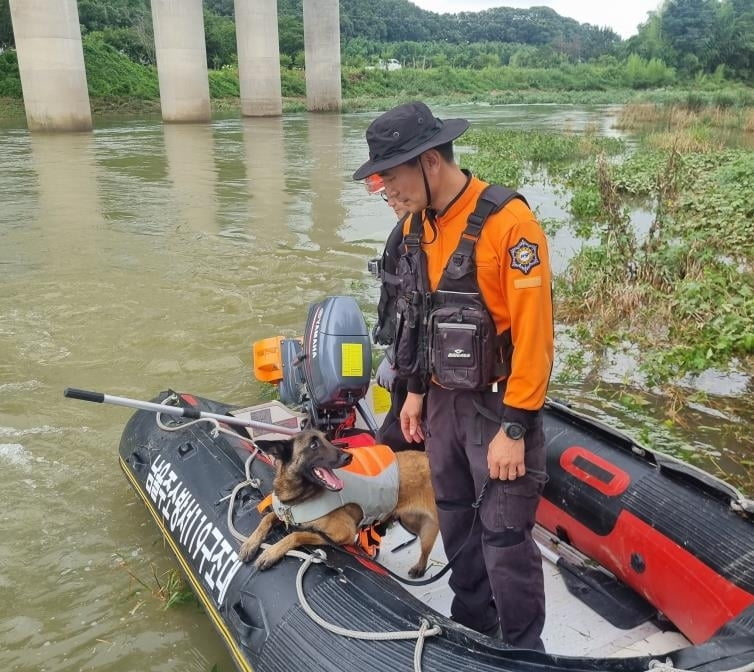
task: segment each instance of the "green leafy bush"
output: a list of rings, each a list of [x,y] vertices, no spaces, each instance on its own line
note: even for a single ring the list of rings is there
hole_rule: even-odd
[[[159,97],[159,88],[156,68],[135,63],[106,42],[101,33],[93,32],[83,37],[83,47],[89,93],[92,98],[126,98],[146,100],[152,100]]]
[[[21,84],[16,55],[15,50],[7,50],[0,54],[0,97],[21,98],[22,94]]]

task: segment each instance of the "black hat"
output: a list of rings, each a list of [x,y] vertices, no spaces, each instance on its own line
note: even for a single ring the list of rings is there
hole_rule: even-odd
[[[456,139],[468,129],[470,123],[464,119],[452,119],[442,120],[435,117],[425,103],[413,102],[398,106],[384,113],[372,122],[366,132],[366,137],[370,159],[353,174],[353,180],[360,180],[372,174],[384,171],[404,163],[428,150]]]

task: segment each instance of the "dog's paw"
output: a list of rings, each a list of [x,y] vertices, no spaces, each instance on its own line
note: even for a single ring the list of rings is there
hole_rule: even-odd
[[[426,566],[418,564],[409,569],[408,573],[410,577],[415,579],[424,576],[426,570]]]
[[[272,548],[268,548],[258,557],[254,564],[258,569],[263,571],[270,568],[280,560],[280,558],[276,553],[272,552]]]
[[[242,545],[238,553],[240,560],[244,562],[248,562],[255,556],[259,549],[260,544],[248,538]]]

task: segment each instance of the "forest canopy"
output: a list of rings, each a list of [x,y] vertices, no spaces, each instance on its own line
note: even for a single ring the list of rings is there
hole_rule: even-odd
[[[650,13],[635,35],[625,41],[609,28],[580,23],[547,7],[520,8],[502,7],[476,12],[441,14],[421,9],[407,0],[340,0],[341,45],[343,65],[361,67],[376,64],[380,59],[397,58],[404,66],[425,68],[443,66],[477,69],[505,65],[524,67],[550,67],[609,59],[624,61],[633,54],[647,61],[656,60],[686,76],[717,72],[723,76],[751,81],[754,76],[754,4],[749,0],[666,0],[657,11]],[[101,33],[102,39],[135,62],[146,65],[154,63],[154,48],[149,0],[77,0],[82,34]],[[233,0],[203,0],[208,65],[215,70],[237,62]],[[290,68],[303,67],[304,40],[302,0],[278,0],[279,34],[282,66]],[[14,45],[8,0],[0,0],[0,48]]]

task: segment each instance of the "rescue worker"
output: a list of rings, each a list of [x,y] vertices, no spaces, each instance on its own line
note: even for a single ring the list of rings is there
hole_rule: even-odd
[[[403,209],[399,202],[387,196],[382,179],[376,174],[372,174],[364,181],[368,193],[381,196],[393,210],[398,220],[387,239],[377,274],[382,283],[378,308],[378,318],[373,334],[376,343],[388,346],[375,374],[377,384],[389,391],[391,402],[390,407],[376,436],[378,443],[388,444],[394,451],[409,450],[424,450],[424,444],[406,440],[400,427],[400,413],[407,394],[407,378],[398,377],[392,361],[392,342],[395,323],[395,299],[398,290],[395,277],[397,261],[400,255],[400,247],[403,237],[403,225],[409,213]]]
[[[470,126],[465,119],[438,120],[424,103],[415,102],[397,106],[375,119],[365,132],[370,158],[352,176],[358,180],[376,173],[383,179],[388,197],[398,201],[413,214],[404,224],[404,250],[399,265],[405,322],[395,333],[398,369],[414,370],[400,417],[406,440],[426,440],[445,551],[454,560],[450,583],[454,594],[450,617],[471,628],[492,635],[499,633],[512,646],[543,650],[541,634],[546,614],[541,556],[531,534],[545,475],[544,435],[541,414],[553,362],[553,326],[550,265],[546,237],[525,201],[516,196],[487,218],[469,234],[486,183],[459,168],[453,157],[453,142]],[[484,334],[490,323],[494,332],[495,374],[486,379],[488,354],[475,362],[468,350],[478,353],[482,340],[468,336]],[[415,363],[406,357],[410,343],[415,343]],[[426,403],[426,433],[419,421]],[[459,306],[447,308],[443,301],[450,296]],[[443,286],[467,288],[462,292],[443,290]],[[477,515],[471,505],[482,495]],[[429,348],[429,366],[420,351]],[[436,322],[435,311],[447,316]]]

